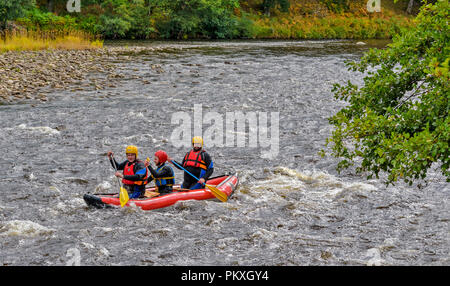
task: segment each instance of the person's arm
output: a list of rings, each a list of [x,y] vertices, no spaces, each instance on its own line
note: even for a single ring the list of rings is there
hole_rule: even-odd
[[[212,174],[213,174],[214,170],[213,162],[209,154],[205,152],[204,155],[204,160],[206,167],[207,165],[207,169],[205,172],[200,178],[201,179],[203,178],[205,181],[206,182]]]
[[[214,172],[213,163],[212,161],[210,165],[210,166],[207,170],[204,176],[201,177],[205,179],[205,181],[209,179],[213,173]]]
[[[157,171],[153,169],[151,165],[149,165],[148,168],[150,172],[153,176],[155,178],[163,178],[172,176],[172,174],[170,168],[166,166],[164,167],[158,172]]]
[[[118,170],[124,170],[125,167],[128,161],[126,159],[125,161],[119,164],[118,164],[116,160],[117,171]],[[113,158],[114,160],[116,159],[114,158]]]
[[[150,164],[150,162],[147,167],[149,171],[153,177],[153,178],[157,178],[157,173],[152,167]]]
[[[114,160],[116,159],[112,157],[112,159],[110,156],[109,160],[111,165],[115,170],[117,165],[118,167],[118,164],[116,160]]]
[[[127,161],[124,162],[120,164],[118,163],[117,162],[114,157],[114,153],[112,151],[108,151],[107,156],[109,159],[111,165],[115,170],[117,166],[117,170],[123,170],[125,166]],[[114,164],[115,162],[115,166]]]

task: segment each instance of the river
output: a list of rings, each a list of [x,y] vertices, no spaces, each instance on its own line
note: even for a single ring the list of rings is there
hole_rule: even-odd
[[[129,45],[159,48],[121,54],[114,63],[118,77],[109,84],[95,89],[70,88],[63,91],[47,91],[48,102],[30,102],[0,106],[0,148],[3,152],[0,163],[3,167],[0,178],[0,265],[284,265],[450,265],[449,250],[450,188],[438,171],[431,169],[428,182],[421,189],[401,183],[386,187],[382,179],[368,179],[349,170],[338,174],[335,170],[338,161],[331,157],[321,158],[319,153],[332,130],[327,120],[345,104],[333,98],[332,83],[362,83],[362,74],[346,71],[345,60],[357,60],[368,48],[385,46],[386,42],[368,41],[363,45],[353,41],[238,41],[224,42],[194,41],[190,42],[107,42],[110,47]],[[199,110],[203,120],[213,113],[219,125],[224,127],[228,115],[241,113],[267,116],[267,126],[259,122],[255,129],[279,130],[272,136],[279,141],[252,141],[255,125],[239,131],[225,128],[214,137],[215,144],[205,141],[205,147],[214,159],[215,175],[237,171],[240,179],[239,187],[227,203],[216,201],[185,201],[164,209],[145,211],[135,208],[96,209],[87,207],[82,197],[85,193],[108,192],[119,190],[106,156],[108,150],[114,151],[118,160],[125,160],[124,148],[130,144],[138,146],[141,159],[150,156],[159,148],[180,161],[189,148],[179,145],[174,135],[181,125],[174,118],[181,114],[194,122]],[[225,142],[234,135],[247,139],[245,146]],[[91,73],[90,78],[105,78],[103,73]],[[176,169],[176,181],[181,183],[182,173]],[[213,124],[201,125],[204,132]]]

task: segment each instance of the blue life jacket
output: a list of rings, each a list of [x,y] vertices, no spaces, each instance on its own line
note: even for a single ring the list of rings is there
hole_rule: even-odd
[[[155,184],[158,188],[159,189],[171,190],[174,184],[175,184],[174,173],[174,172],[171,166],[163,164],[156,169],[157,174],[162,168],[166,166],[171,170],[171,174],[168,177],[156,178],[151,175],[154,180],[155,180]]]

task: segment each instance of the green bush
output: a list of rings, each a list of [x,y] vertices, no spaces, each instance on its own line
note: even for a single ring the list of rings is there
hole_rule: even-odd
[[[99,18],[93,15],[88,15],[86,16],[82,16],[77,19],[79,28],[90,33],[94,35],[98,35],[101,34],[101,29],[102,31],[101,25],[99,25]]]
[[[9,20],[14,20],[18,18],[23,16],[24,12],[35,4],[33,0],[1,0],[0,3],[0,30],[2,30],[6,28],[7,22]]]
[[[177,38],[196,37],[216,39],[232,38],[241,33],[247,33],[238,27],[239,23],[237,18],[233,13],[234,8],[239,8],[239,2],[236,0],[192,0],[188,2],[181,0],[167,1],[164,6],[160,7],[158,12],[155,13],[156,23],[156,27],[161,37],[166,38]]]
[[[127,32],[127,38],[135,39],[136,38],[141,39],[145,39],[149,38],[152,33],[156,30],[151,26],[150,19],[148,15],[148,10],[143,3],[136,2],[138,3],[130,7],[129,12],[130,17],[127,19],[130,24],[130,27]]]
[[[269,26],[257,26],[259,25],[255,26],[255,37],[258,38],[273,38],[273,28]]]
[[[237,28],[236,26],[237,33],[236,37],[241,38],[255,38],[257,33],[257,28],[254,23],[251,19],[244,15],[243,16],[237,19]]]
[[[49,12],[43,12],[36,8],[32,8],[24,13],[24,17],[16,20],[19,24],[24,26],[28,29],[35,30],[35,29],[44,30],[75,30],[79,29],[76,19],[67,15],[63,17],[54,14]]]
[[[107,38],[111,39],[124,38],[128,30],[130,29],[131,25],[130,23],[118,17],[110,17],[103,15],[100,17],[101,25],[97,26],[97,30]]]
[[[200,11],[200,15],[202,15],[200,23],[201,29],[201,33],[205,35],[209,38],[220,39],[228,38],[232,38],[238,34],[237,23],[238,25],[237,17],[234,16],[231,9],[239,6],[238,2],[234,1],[224,1],[225,6],[217,5],[220,1],[210,1],[210,5],[205,5]]]

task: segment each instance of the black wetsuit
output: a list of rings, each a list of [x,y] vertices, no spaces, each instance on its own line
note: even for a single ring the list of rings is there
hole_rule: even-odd
[[[149,172],[150,171],[151,175],[148,179],[148,183],[155,179],[155,185],[157,186],[159,194],[166,194],[172,192],[175,182],[173,169],[169,166],[165,164],[161,164],[155,171],[150,164],[148,167]]]
[[[210,155],[206,151],[202,150],[201,157],[208,169],[205,170],[199,167],[188,166],[184,166],[185,162],[184,158],[181,164],[176,161],[174,162],[176,163],[184,168],[199,179],[204,178],[206,182],[211,175],[213,174],[214,170],[213,162]],[[198,185],[198,180],[194,178],[186,172],[184,172],[184,178],[183,182],[181,186],[182,188],[191,189],[197,189],[205,187],[199,183]],[[183,170],[175,164],[173,165],[180,170]],[[190,153],[188,152],[186,155]]]
[[[123,179],[131,181],[140,181],[145,179],[145,172],[141,172],[146,169],[144,162],[137,160],[133,167],[133,171],[134,175],[124,175]],[[128,184],[124,184],[124,188],[127,189],[128,193],[131,195],[130,198],[136,198],[140,196],[143,196],[145,192],[145,184],[139,185],[134,184],[132,185]],[[117,170],[124,170],[125,167],[129,161],[127,160],[119,164],[117,162],[114,157],[110,162],[113,168],[114,168],[113,159],[117,167]]]

